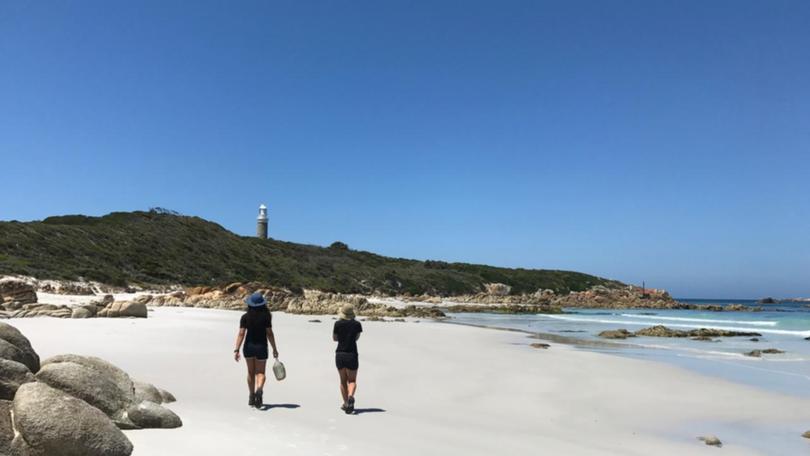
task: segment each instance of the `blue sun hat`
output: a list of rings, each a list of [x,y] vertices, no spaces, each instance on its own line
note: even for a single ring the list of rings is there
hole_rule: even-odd
[[[256,292],[251,295],[245,299],[245,303],[250,307],[261,307],[267,304],[267,302],[264,297],[262,293]]]

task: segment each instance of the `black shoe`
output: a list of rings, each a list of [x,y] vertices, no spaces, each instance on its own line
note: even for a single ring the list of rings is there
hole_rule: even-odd
[[[260,390],[255,393],[255,402],[254,404],[256,408],[260,408],[264,405],[263,402],[263,392],[264,391]]]
[[[255,399],[256,399],[254,394],[252,392],[249,396],[249,400],[248,405],[250,406],[254,406],[255,404]]]
[[[345,412],[348,414],[352,414],[354,412],[355,400],[353,396],[350,396],[348,402]]]

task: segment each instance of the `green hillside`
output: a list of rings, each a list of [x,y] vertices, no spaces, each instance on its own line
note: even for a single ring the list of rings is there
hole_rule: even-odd
[[[482,283],[499,282],[511,285],[514,293],[534,292],[538,289],[552,289],[557,292],[578,291],[599,284],[611,286],[619,283],[580,273],[551,270],[508,269],[479,265],[388,258],[367,252],[349,250],[342,242],[323,247],[239,236],[214,223],[199,218],[152,210],[148,212],[115,212],[102,217],[90,217],[78,215],[54,217],[35,222],[0,222],[0,274],[21,274],[42,278],[75,280],[81,278],[117,285],[134,284],[159,284],[216,285],[237,281],[259,281],[292,288],[315,288],[328,291],[368,293],[374,291],[390,294],[400,293],[450,295],[480,292]]]

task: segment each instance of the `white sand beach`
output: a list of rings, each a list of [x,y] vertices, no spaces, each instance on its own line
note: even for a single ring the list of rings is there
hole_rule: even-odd
[[[584,351],[553,343],[549,350],[531,348],[526,334],[431,322],[364,322],[365,331],[359,342],[361,364],[358,381],[357,415],[348,416],[341,412],[331,337],[332,316],[315,317],[274,313],[274,326],[281,358],[287,366],[288,378],[281,383],[269,379],[264,401],[273,407],[264,411],[248,408],[244,363],[236,364],[231,355],[239,317],[239,312],[183,308],[155,308],[146,319],[100,319],[70,320],[39,318],[7,320],[24,332],[43,359],[63,352],[99,356],[121,366],[133,376],[171,391],[179,401],[169,405],[185,422],[181,429],[128,431],[137,455],[358,455],[476,455],[557,454],[562,455],[805,454],[810,451],[810,441],[799,436],[810,427],[810,400],[779,395],[705,376],[658,363]],[[704,445],[696,436],[715,433],[725,444],[721,450]]]

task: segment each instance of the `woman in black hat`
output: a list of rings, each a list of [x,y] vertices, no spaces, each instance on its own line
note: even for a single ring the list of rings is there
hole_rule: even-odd
[[[268,340],[273,349],[273,357],[278,359],[278,353],[272,327],[272,317],[264,297],[261,293],[255,292],[245,300],[248,308],[247,312],[241,317],[239,330],[234,351],[234,359],[238,362],[240,358],[239,350],[244,340],[244,347],[243,352],[247,366],[248,374],[247,381],[250,393],[248,406],[263,407],[263,389],[266,378],[265,372],[268,355]]]

